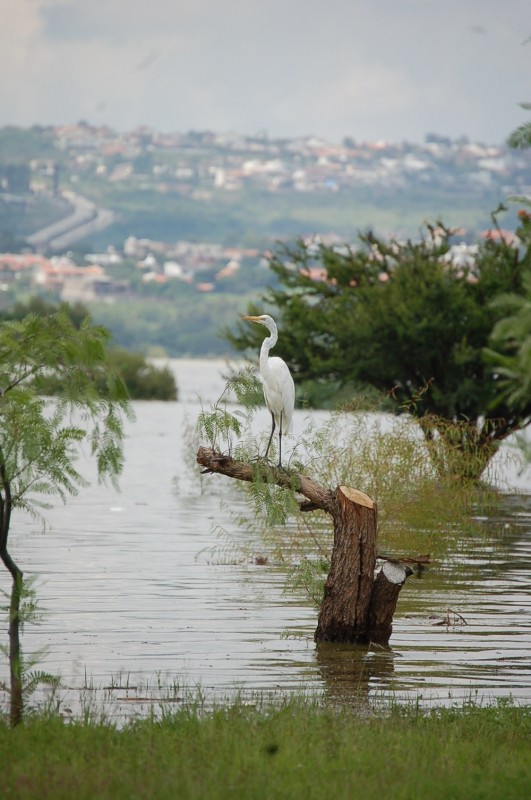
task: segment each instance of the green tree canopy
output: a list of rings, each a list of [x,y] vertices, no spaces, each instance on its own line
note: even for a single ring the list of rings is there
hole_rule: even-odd
[[[280,247],[269,261],[280,287],[267,290],[261,305],[248,307],[251,315],[270,310],[280,326],[279,354],[284,356],[293,370],[297,385],[310,384],[309,398],[327,393],[331,403],[339,391],[343,396],[369,386],[388,396],[388,403],[397,410],[407,410],[419,417],[427,437],[445,436],[459,439],[463,452],[481,451],[483,456],[471,470],[478,475],[503,438],[527,424],[531,417],[531,395],[518,408],[503,394],[484,353],[493,327],[503,312],[491,301],[502,293],[523,295],[524,275],[531,268],[531,226],[525,218],[514,241],[508,241],[496,224],[491,236],[473,248],[453,247],[450,230],[430,225],[420,242],[386,242],[370,234],[360,236],[360,247],[340,247],[302,242]],[[261,339],[240,324],[238,331],[227,336],[238,349],[257,348]]]

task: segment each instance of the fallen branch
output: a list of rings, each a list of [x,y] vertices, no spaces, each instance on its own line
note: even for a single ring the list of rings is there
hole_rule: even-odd
[[[430,554],[423,555],[419,555],[415,557],[408,557],[398,556],[387,554],[380,554],[380,552],[376,558],[383,560],[403,564],[411,564],[424,565],[433,563],[431,559]]]

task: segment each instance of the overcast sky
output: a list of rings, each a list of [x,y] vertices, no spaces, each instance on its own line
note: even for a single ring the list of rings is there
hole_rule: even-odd
[[[81,120],[127,130],[143,124],[164,131],[210,130],[249,133],[266,131],[272,136],[316,135],[335,143],[348,135],[360,140],[422,141],[428,132],[496,144],[504,141],[511,130],[531,117],[518,103],[531,100],[531,0],[0,0],[0,125],[64,124]]]

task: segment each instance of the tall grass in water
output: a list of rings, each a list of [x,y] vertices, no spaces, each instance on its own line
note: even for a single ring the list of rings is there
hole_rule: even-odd
[[[486,798],[521,799],[529,794],[529,737],[531,733],[531,710],[506,704],[482,708],[472,704],[458,709],[442,709],[425,714],[415,707],[394,710],[385,715],[362,718],[350,710],[325,708],[301,697],[278,705],[237,703],[206,713],[188,706],[159,720],[137,721],[120,730],[105,721],[96,724],[64,723],[58,718],[36,718],[14,730],[0,724],[0,756],[3,797],[67,799],[176,798],[239,798],[340,799],[357,797],[428,798],[432,800]]]

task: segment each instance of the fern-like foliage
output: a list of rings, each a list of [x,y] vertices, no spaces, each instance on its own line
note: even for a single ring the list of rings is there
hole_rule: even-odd
[[[531,147],[531,122],[527,122],[522,124],[512,132],[508,138],[507,142],[510,147],[520,149],[525,149]],[[531,103],[527,102],[522,102],[519,106],[525,110],[531,111]]]
[[[298,482],[298,475],[294,472],[289,486],[277,486],[275,478],[275,469],[265,470],[262,464],[256,463],[253,472],[253,481],[248,485],[255,514],[268,529],[277,526],[284,526],[290,517],[297,513],[299,507],[295,496]]]
[[[508,143],[510,147],[520,149],[531,147],[531,123],[524,123],[512,132],[508,139]]]
[[[34,668],[48,652],[48,648],[43,648],[28,656],[20,655],[17,663],[13,665],[20,676],[22,687],[23,700],[26,703],[40,686],[45,685],[55,690],[60,687],[60,677],[46,671]],[[0,652],[7,657],[10,655],[6,645],[0,643]]]
[[[527,122],[522,124],[511,133],[507,140],[508,146],[515,149],[526,149],[531,147],[531,122]],[[531,206],[531,197],[527,195],[510,195],[507,199],[527,206]],[[519,105],[527,111],[531,111],[531,103],[525,102]]]
[[[296,498],[299,470],[303,465],[296,459],[296,447],[290,459],[290,468],[291,480],[289,485],[281,487],[276,484],[276,468],[259,457],[259,441],[250,433],[254,412],[264,404],[262,387],[252,367],[247,367],[229,378],[219,399],[207,410],[203,409],[199,415],[197,425],[199,437],[207,440],[210,448],[216,452],[224,453],[242,462],[254,462],[253,479],[250,483],[242,486],[241,490],[248,493],[254,516],[267,528],[284,525],[287,521],[299,508]]]
[[[503,314],[491,333],[490,347],[485,349],[486,360],[491,366],[499,387],[498,402],[506,401],[513,408],[527,413],[530,421],[531,419],[531,267],[523,277],[525,295],[507,294],[500,295],[492,304]]]
[[[247,447],[241,440],[242,435],[249,432],[252,415],[263,400],[260,384],[252,368],[247,367],[229,378],[221,395],[211,406],[207,411],[203,407],[197,422],[197,428],[200,438],[205,437],[211,449],[217,452],[224,452],[241,460],[252,457]]]
[[[46,498],[55,495],[64,500],[85,485],[85,480],[76,467],[76,461],[83,442],[87,441],[91,453],[96,460],[100,479],[115,481],[123,466],[122,447],[124,418],[133,418],[123,384],[108,366],[107,353],[108,333],[103,329],[85,322],[79,330],[75,328],[64,310],[45,318],[30,314],[25,320],[4,322],[0,326],[0,469],[2,476],[0,487],[0,507],[6,514],[18,508],[34,512],[47,506]],[[58,377],[62,392],[56,400],[48,400],[39,395],[39,380],[52,374]],[[102,384],[100,378],[103,373],[106,381]]]

